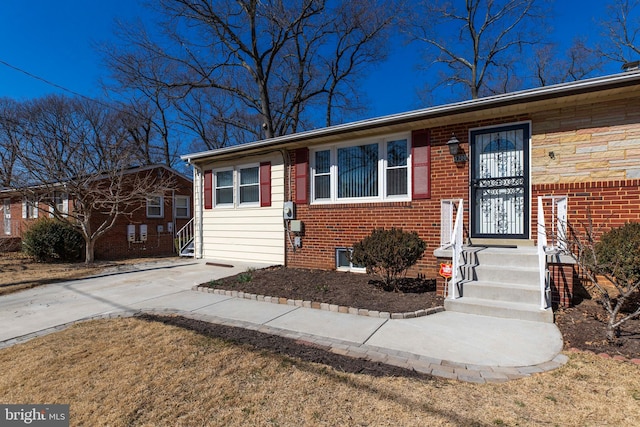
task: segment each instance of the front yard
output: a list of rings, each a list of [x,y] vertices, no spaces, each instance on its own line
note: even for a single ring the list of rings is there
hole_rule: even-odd
[[[4,403],[44,402],[70,404],[72,425],[135,425],[178,426],[209,425],[244,426],[248,425],[273,426],[326,425],[370,426],[393,425],[404,426],[423,425],[486,426],[545,425],[574,426],[597,425],[635,426],[640,416],[640,367],[583,353],[569,353],[570,361],[561,369],[506,383],[478,385],[425,377],[379,376],[375,364],[363,364],[360,374],[345,372],[338,363],[333,367],[280,353],[279,348],[301,345],[291,341],[286,346],[277,338],[272,349],[261,346],[254,339],[245,344],[215,337],[216,330],[196,332],[158,322],[133,319],[89,322],[0,351],[0,391]],[[316,349],[304,346],[311,355]],[[268,336],[258,341],[269,342]]]
[[[592,353],[567,351],[570,361],[560,369],[505,383],[478,385],[429,377],[390,366],[357,359],[350,359],[298,342],[253,331],[185,320],[179,317],[159,318],[150,317],[84,322],[63,331],[0,350],[0,392],[4,403],[70,403],[72,425],[274,425],[285,426],[312,425],[465,425],[474,426],[503,425],[557,425],[568,426],[601,425],[635,426],[640,418],[640,365],[604,358]],[[415,305],[440,303],[428,285],[418,293],[388,295],[371,288],[366,276],[332,272],[270,270],[252,271],[208,285],[269,295],[292,292],[282,297],[320,299],[353,306],[355,294],[359,305],[392,303],[376,308],[394,311],[416,310]],[[589,299],[582,302],[577,308],[558,314],[558,324],[565,335],[566,346],[623,354],[627,358],[638,357],[639,329],[630,330],[624,339],[634,345],[615,348],[604,348]],[[0,256],[0,289],[9,289],[16,284],[30,286],[96,272],[77,265],[36,264],[17,258],[12,261]],[[569,326],[589,332],[586,337],[571,335]],[[373,295],[368,303],[365,295]]]

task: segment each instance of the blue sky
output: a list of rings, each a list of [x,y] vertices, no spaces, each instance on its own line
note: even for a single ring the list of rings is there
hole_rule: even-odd
[[[80,94],[91,97],[101,96],[97,81],[107,73],[102,67],[100,56],[93,47],[94,43],[111,39],[114,18],[130,19],[141,15],[145,11],[136,0],[89,1],[85,0],[0,0],[0,60]],[[370,103],[369,117],[385,115],[422,107],[418,101],[415,91],[423,77],[413,66],[419,59],[411,47],[397,43],[387,62],[382,64],[369,74],[365,81],[364,87]],[[605,15],[606,0],[556,0],[551,24],[554,29],[554,39],[569,42],[576,36],[597,37],[599,30],[596,24],[599,18]],[[23,100],[62,91],[0,63],[0,96]],[[618,72],[620,67],[616,65],[608,69],[609,73]]]

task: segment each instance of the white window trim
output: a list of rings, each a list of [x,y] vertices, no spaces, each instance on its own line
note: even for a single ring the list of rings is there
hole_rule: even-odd
[[[310,170],[309,172],[311,204],[346,204],[369,203],[378,203],[402,201],[411,201],[412,189],[412,176],[411,133],[400,133],[372,139],[363,139],[353,140],[340,144],[324,145],[311,148],[309,155]],[[378,144],[378,196],[373,197],[337,198],[338,175],[337,156],[338,149],[362,145],[372,144],[374,143]],[[392,141],[403,140],[407,141],[407,195],[395,195],[387,196],[387,143]],[[330,150],[330,199],[324,199],[316,200],[315,195],[315,153],[319,151],[325,151]]]
[[[349,266],[339,266],[339,251],[348,251],[350,254],[353,250],[353,248],[343,247],[335,247],[335,263],[337,271],[344,271],[356,273],[366,273],[366,267],[355,267],[352,262],[349,262]]]
[[[50,217],[54,217],[54,206],[56,206],[57,205],[56,200],[56,193],[61,197],[62,203],[62,208],[59,212],[63,215],[68,215],[69,211],[69,202],[68,193],[64,192],[54,192],[52,196],[52,205],[49,206],[49,209]]]
[[[411,142],[410,135],[403,135],[402,137],[394,138],[385,138],[382,149],[383,159],[382,157],[383,169],[383,198],[387,201],[402,201],[411,200],[412,189],[411,186]],[[387,195],[388,188],[387,175],[387,171],[390,170],[400,169],[405,167],[407,174],[407,194],[403,195]],[[387,151],[388,143],[404,139],[407,144],[407,157],[405,166],[388,167],[388,158]]]
[[[234,181],[235,185],[235,197],[236,203],[238,207],[260,207],[260,163],[253,163],[251,164],[240,165],[235,168],[235,172],[236,178]],[[250,184],[253,185],[257,185],[258,189],[258,200],[254,202],[241,202],[240,196],[241,182],[241,169],[248,169],[251,168],[258,168],[258,179],[256,184]]]
[[[158,194],[152,194],[147,198],[146,205],[146,217],[149,218],[164,218],[164,198],[162,195]],[[149,208],[152,207],[158,207],[158,205],[150,205],[149,201],[153,198],[159,198],[160,200],[159,207],[161,212],[157,215],[149,213]]]
[[[175,218],[185,219],[186,218],[190,218],[191,214],[190,203],[190,197],[185,195],[175,195],[174,198],[174,214]],[[178,207],[183,209],[186,207],[186,212],[187,212],[185,216],[181,215],[178,214]],[[185,200],[186,202],[186,206],[181,206],[179,207],[177,201],[180,200]]]
[[[214,208],[235,208],[236,194],[235,188],[236,186],[236,174],[234,168],[230,167],[225,168],[215,169],[213,171],[213,182],[212,186],[213,196],[213,204]],[[218,187],[217,182],[218,178],[217,174],[221,172],[226,172],[231,170],[232,174],[232,185],[229,187],[227,186],[219,188],[231,188],[232,190],[232,202],[228,203],[222,203],[218,202],[217,197],[217,191]]]
[[[36,198],[29,196],[24,196],[22,202],[22,219],[38,219],[38,202]],[[32,206],[32,212],[29,216],[29,208],[28,204]]]

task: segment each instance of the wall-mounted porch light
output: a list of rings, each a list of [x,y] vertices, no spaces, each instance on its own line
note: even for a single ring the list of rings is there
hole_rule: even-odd
[[[468,160],[466,153],[464,153],[460,146],[460,142],[455,135],[453,132],[450,139],[447,143],[448,148],[450,153],[454,158],[454,162],[458,163],[465,162]]]

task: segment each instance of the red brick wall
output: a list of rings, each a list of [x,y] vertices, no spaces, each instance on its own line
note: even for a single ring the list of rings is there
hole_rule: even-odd
[[[455,163],[446,145],[454,132],[465,153],[469,154],[468,137],[468,129],[526,120],[526,116],[515,116],[455,125],[430,128],[431,154],[431,198],[406,202],[324,205],[296,204],[296,217],[304,222],[305,230],[302,239],[302,247],[294,252],[287,242],[286,256],[287,266],[327,269],[335,269],[335,249],[339,247],[349,247],[366,236],[375,228],[399,227],[407,231],[416,231],[427,244],[424,256],[410,272],[411,275],[423,274],[430,278],[438,277],[439,264],[432,252],[440,246],[440,200],[462,198],[465,204],[465,235],[467,234],[469,217],[468,195],[469,167],[468,163]],[[295,176],[296,152],[290,151],[291,161],[290,173]],[[296,194],[296,180],[291,180],[292,194]],[[438,278],[440,287],[442,278]]]
[[[114,259],[132,257],[155,256],[166,256],[174,254],[174,237],[176,232],[187,223],[190,219],[176,219],[173,215],[174,211],[172,194],[189,196],[191,204],[190,212],[193,217],[193,190],[191,181],[176,175],[178,180],[176,192],[165,194],[164,218],[146,218],[146,205],[136,210],[128,216],[121,216],[112,228],[96,242],[95,251],[95,259]],[[22,219],[22,196],[15,196],[11,198],[12,233],[11,237],[19,238],[36,219]],[[139,224],[147,224],[148,238],[146,242],[132,243],[127,242],[127,224],[134,224],[136,228],[136,235],[139,241]],[[49,208],[41,203],[38,210],[38,218],[49,217]],[[101,222],[99,214],[94,212],[95,219],[91,222],[95,230]],[[168,231],[168,222],[173,222],[173,232]],[[73,209],[73,203],[70,199],[69,204],[70,213]],[[163,231],[158,233],[158,226],[163,226]],[[4,227],[1,222],[0,227]],[[5,236],[0,234],[0,238]]]
[[[632,179],[628,180],[620,180],[556,184],[544,184],[533,186],[532,192],[535,200],[542,195],[568,195],[568,219],[573,226],[581,230],[588,222],[590,217],[597,235],[613,228],[621,226],[630,221],[640,221],[640,179]],[[537,209],[533,210],[532,224],[537,224]]]
[[[551,295],[552,305],[554,308],[561,307],[571,307],[574,294],[574,286],[577,286],[580,280],[577,273],[577,266],[568,264],[549,264],[549,268],[551,285]]]
[[[152,256],[169,256],[175,254],[174,243],[174,237],[177,231],[187,223],[190,219],[174,218],[174,210],[172,193],[164,195],[164,214],[162,218],[146,218],[146,206],[141,207],[129,215],[120,217],[108,232],[96,242],[95,251],[95,259],[113,259]],[[180,185],[174,194],[189,196],[191,204],[190,212],[193,217],[193,208],[192,185],[190,181],[180,178]],[[127,226],[130,224],[135,225],[137,242],[127,242]],[[147,224],[147,241],[140,242],[140,224]],[[168,222],[173,222],[173,231],[168,231]],[[95,219],[94,224],[98,223],[99,218]],[[163,231],[157,230],[160,225]]]
[[[409,231],[416,231],[427,244],[424,257],[409,274],[423,274],[430,278],[437,277],[439,290],[444,285],[443,279],[437,276],[440,261],[433,256],[433,252],[440,244],[440,199],[463,198],[465,205],[465,237],[468,233],[469,217],[468,190],[469,163],[455,164],[445,144],[454,132],[465,152],[469,154],[468,141],[468,129],[528,120],[525,115],[435,128],[431,129],[431,199],[397,203],[381,203],[330,205],[296,204],[297,219],[304,221],[305,231],[302,237],[302,247],[294,252],[288,242],[286,253],[287,264],[292,267],[305,267],[327,269],[335,269],[335,247],[349,247],[367,235],[376,227],[400,227]],[[574,223],[586,221],[589,212],[595,224],[604,225],[605,230],[631,220],[640,221],[640,179],[578,183],[541,184],[532,186],[532,239],[536,239],[537,209],[537,195],[569,195],[569,219]],[[558,266],[552,268],[553,288],[551,293],[555,303],[563,306],[570,303],[576,274],[573,266]],[[292,163],[290,172],[295,175],[295,151],[291,151]],[[291,180],[292,194],[296,194],[295,180]]]

